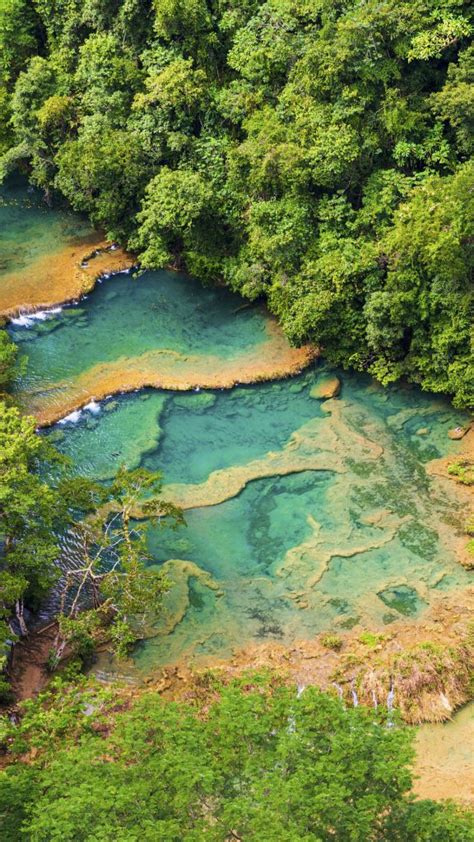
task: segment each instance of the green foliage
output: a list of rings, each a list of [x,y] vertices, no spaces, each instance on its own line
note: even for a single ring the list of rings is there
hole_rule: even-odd
[[[5,666],[4,644],[14,636],[10,627],[11,616],[15,615],[22,635],[27,631],[24,615],[25,606],[34,609],[60,576],[58,562],[62,535],[73,532],[80,563],[65,572],[60,589],[60,605],[57,637],[48,663],[52,670],[58,665],[66,647],[85,662],[90,659],[95,639],[100,629],[105,627],[116,653],[125,654],[130,645],[145,634],[148,623],[158,612],[162,595],[167,585],[160,571],[147,566],[146,531],[149,523],[183,522],[182,513],[171,504],[160,500],[161,478],[141,468],[129,472],[122,468],[107,487],[82,478],[68,477],[64,460],[45,439],[36,433],[34,419],[22,417],[18,409],[0,401],[0,640],[1,668]],[[139,503],[146,521],[135,523],[131,518]]]
[[[384,634],[378,634],[373,632],[365,631],[359,637],[359,641],[366,646],[370,648],[374,648],[380,644],[385,638]]]
[[[0,7],[0,86],[5,84],[10,87],[24,66],[29,56],[33,54],[37,48],[37,30],[39,22],[33,10],[32,5],[28,0],[2,0]]]
[[[56,638],[49,657],[49,667],[52,672],[59,666],[66,647],[86,664],[91,659],[97,638],[106,636],[116,654],[123,657],[135,642],[146,634],[148,627],[159,611],[162,596],[169,585],[159,569],[147,566],[150,558],[147,548],[146,533],[150,525],[178,525],[184,522],[181,511],[172,504],[160,499],[161,475],[139,468],[130,471],[120,468],[110,485],[103,486],[81,478],[60,479],[58,490],[67,507],[80,564],[68,567],[61,585]],[[145,521],[135,522],[131,518],[139,505]]]
[[[456,478],[459,483],[470,486],[474,484],[474,466],[471,459],[465,458],[460,458],[448,466],[448,473]],[[474,524],[473,529],[474,531]]]
[[[20,163],[28,162],[33,180],[50,194],[54,188],[111,235],[140,252],[144,267],[179,266],[209,281],[221,281],[250,298],[265,296],[293,343],[313,340],[333,362],[368,372],[385,384],[403,377],[434,391],[450,393],[459,407],[473,405],[472,323],[474,310],[472,276],[473,162],[473,10],[467,0],[378,1],[278,0],[211,3],[204,0],[35,0],[33,12],[25,0],[3,0],[0,27],[4,66],[0,73],[0,177]]]
[[[23,837],[37,842],[102,839],[222,842],[234,838],[261,842],[313,840],[375,840],[467,842],[473,829],[472,817],[452,806],[412,800],[407,794],[411,781],[409,766],[413,755],[409,731],[395,727],[387,728],[384,716],[359,709],[345,709],[338,700],[308,687],[297,700],[295,690],[265,676],[251,675],[226,687],[214,687],[212,704],[201,707],[165,702],[155,693],[146,692],[131,706],[115,704],[105,691],[76,688],[54,697],[54,693],[29,703],[19,726],[5,722],[3,742],[16,752],[37,750],[27,763],[18,762],[0,773],[0,812],[5,842]]]
[[[23,600],[27,599],[33,605],[49,588],[57,575],[54,562],[58,554],[57,534],[67,517],[66,504],[59,494],[40,476],[40,466],[56,460],[56,456],[46,441],[36,434],[34,420],[22,417],[17,409],[0,402],[0,533],[2,544],[0,559],[0,633],[2,642],[12,636],[7,621],[15,606],[20,625],[23,611]]]
[[[144,181],[138,139],[125,131],[111,128],[103,115],[97,114],[87,120],[78,138],[69,140],[61,147],[56,158],[57,172],[54,184],[70,201],[76,209],[87,212],[95,223],[104,227],[112,239],[122,238],[130,232],[131,220],[138,208],[136,198]]]
[[[7,388],[13,379],[15,373],[17,357],[17,347],[11,340],[6,330],[0,329],[0,394],[5,392]]]
[[[321,642],[323,646],[334,651],[338,651],[342,648],[343,644],[343,640],[338,635],[332,634],[328,634],[321,637]]]

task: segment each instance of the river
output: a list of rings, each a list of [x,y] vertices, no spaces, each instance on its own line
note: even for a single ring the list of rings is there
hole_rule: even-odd
[[[41,318],[15,317],[8,328],[29,362],[16,387],[19,401],[44,424],[58,422],[45,433],[74,461],[76,471],[107,482],[120,465],[164,471],[166,496],[185,508],[187,527],[150,533],[150,548],[155,564],[165,565],[174,586],[147,641],[136,650],[136,664],[144,670],[184,658],[196,660],[227,655],[251,641],[309,639],[322,631],[342,631],[356,627],[386,630],[399,619],[416,621],[440,594],[467,586],[468,574],[457,562],[455,548],[464,515],[453,485],[428,475],[427,463],[457,449],[446,433],[468,419],[443,399],[404,385],[383,389],[368,377],[338,371],[316,359],[309,349],[292,349],[262,305],[249,305],[224,289],[202,287],[198,282],[173,272],[146,272],[136,277],[130,271],[102,279],[91,293],[78,302],[42,313]],[[15,184],[3,192],[3,236],[5,256],[0,278],[7,299],[14,274],[16,299],[24,283],[14,269],[16,255],[28,288],[49,285],[39,270],[65,250],[89,243],[92,235],[83,221],[64,211],[44,210],[36,194]],[[339,395],[330,401],[318,399],[318,390],[336,376],[343,385]],[[22,253],[22,237],[29,239]],[[161,388],[140,388],[150,383]]]

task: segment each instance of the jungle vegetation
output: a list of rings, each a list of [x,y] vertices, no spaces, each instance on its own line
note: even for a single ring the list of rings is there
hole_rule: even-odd
[[[236,839],[257,842],[457,842],[471,841],[474,830],[473,816],[452,804],[415,800],[409,794],[413,754],[410,731],[387,718],[387,712],[345,707],[337,698],[308,687],[300,696],[273,675],[248,675],[225,686],[207,672],[189,702],[170,702],[149,690],[121,695],[114,689],[75,683],[70,689],[60,680],[37,699],[24,704],[23,718],[16,724],[0,718],[0,738],[12,763],[0,774],[0,818],[3,842],[80,842],[88,840],[139,842],[229,842]]]
[[[68,461],[36,429],[35,419],[22,415],[6,390],[15,371],[17,349],[2,330],[0,346],[0,701],[10,696],[10,688],[5,672],[11,642],[28,633],[27,617],[36,611],[53,586],[57,592],[57,634],[49,658],[51,671],[58,666],[64,654],[77,656],[85,662],[91,657],[96,640],[106,635],[113,650],[121,656],[143,635],[148,623],[160,608],[161,597],[168,587],[165,578],[158,569],[150,566],[145,534],[150,524],[183,522],[182,512],[171,504],[160,499],[161,475],[139,468],[131,470],[120,468],[111,483],[102,484],[75,476]],[[59,562],[65,544],[74,559],[63,573]],[[139,499],[146,521],[133,521],[133,511]]]
[[[464,0],[156,0],[0,0],[0,170],[4,174],[21,165],[52,202],[60,194],[111,236],[138,253],[144,267],[178,266],[209,282],[222,281],[251,299],[264,296],[294,344],[313,339],[332,362],[370,372],[384,384],[405,377],[430,390],[451,394],[457,407],[473,405],[474,364],[472,351],[474,207],[474,96],[473,5]]]

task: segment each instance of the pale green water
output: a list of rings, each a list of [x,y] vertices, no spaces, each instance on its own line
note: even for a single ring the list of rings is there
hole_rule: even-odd
[[[76,416],[79,421],[55,426],[48,435],[74,460],[77,471],[107,481],[121,464],[163,470],[172,499],[187,500],[187,528],[150,534],[150,548],[157,564],[166,564],[169,577],[175,580],[155,635],[137,650],[136,662],[145,669],[184,657],[225,655],[246,642],[266,639],[289,642],[327,629],[344,630],[357,624],[384,629],[397,619],[418,618],[439,593],[468,584],[468,574],[454,558],[453,541],[464,518],[451,483],[428,478],[425,463],[457,449],[447,438],[447,430],[467,420],[442,399],[407,388],[381,389],[367,378],[344,373],[341,399],[323,404],[310,396],[311,388],[325,372],[321,364],[290,380],[223,391],[176,393],[150,390],[122,397],[112,397]],[[86,300],[28,328],[12,325],[12,335],[30,359],[22,385],[30,388],[72,378],[98,364],[135,356],[160,348],[230,360],[267,337],[265,312],[254,307],[238,311],[242,300],[225,291],[206,289],[180,274],[147,272],[137,279],[124,274],[105,281]],[[10,205],[3,226],[4,267],[22,259],[12,243],[30,238],[29,253],[41,255],[63,236],[65,223],[33,204],[15,216]]]
[[[218,355],[224,359],[232,358],[250,346],[263,342],[266,337],[266,321],[262,310],[254,307],[233,315],[242,302],[240,298],[226,291],[206,288],[186,276],[164,271],[144,273],[136,279],[124,273],[103,282],[78,306],[69,307],[46,321],[38,322],[28,328],[12,325],[11,335],[28,357],[27,373],[20,383],[24,390],[62,381],[71,381],[80,374],[98,364],[141,355],[158,348],[189,354]]]
[[[463,519],[449,483],[442,489],[426,475],[424,463],[449,451],[448,429],[466,419],[446,402],[411,389],[378,390],[369,379],[345,373],[340,405],[346,422],[347,441],[339,443],[344,474],[322,469],[250,481],[240,493],[217,505],[187,510],[187,528],[151,533],[149,546],[157,562],[178,558],[195,563],[193,570],[175,568],[180,586],[169,595],[165,619],[174,629],[171,634],[161,634],[140,647],[135,660],[145,669],[183,656],[228,655],[235,646],[257,638],[285,641],[309,637],[325,629],[342,630],[358,624],[386,628],[395,620],[420,616],[436,594],[468,583],[468,575],[438,533]],[[203,483],[216,471],[264,459],[269,451],[282,452],[293,432],[310,423],[316,432],[315,450],[326,448],[328,419],[319,402],[310,397],[310,389],[322,374],[319,365],[299,377],[278,383],[215,392],[179,394],[148,391],[104,402],[98,416],[84,412],[78,424],[56,427],[51,435],[60,437],[59,447],[75,459],[78,471],[109,478],[121,463],[163,470],[168,483]],[[362,458],[351,431],[384,446],[381,457]],[[370,516],[385,509],[389,514],[379,523],[370,522]],[[202,570],[211,575],[217,590],[201,577]],[[323,573],[317,582],[311,582],[318,570]],[[314,523],[320,526],[316,541]]]
[[[27,268],[37,259],[59,251],[68,243],[79,237],[90,234],[90,226],[78,216],[61,209],[52,210],[47,207],[38,191],[27,187],[24,180],[19,178],[10,178],[7,183],[0,188],[0,281],[10,273],[17,273]]]
[[[416,779],[414,789],[418,797],[435,799],[448,798],[463,802],[471,807],[474,803],[474,701],[455,713],[452,719],[445,723],[423,725],[418,729],[415,744],[417,755],[415,770]]]

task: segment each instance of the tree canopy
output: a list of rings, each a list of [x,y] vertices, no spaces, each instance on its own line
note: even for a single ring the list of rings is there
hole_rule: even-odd
[[[467,842],[472,836],[472,817],[453,806],[414,800],[407,794],[411,784],[411,733],[389,724],[384,713],[344,707],[339,700],[308,687],[297,699],[296,690],[270,675],[248,675],[223,688],[209,673],[194,704],[165,702],[156,692],[142,692],[134,702],[121,701],[112,690],[65,690],[64,684],[26,705],[23,718],[17,726],[5,720],[0,735],[12,755],[21,754],[26,762],[16,762],[0,774],[0,814],[5,842],[22,838],[36,842],[103,840],[183,842],[227,842],[232,839],[260,842],[377,842]]]
[[[221,280],[250,298],[265,296],[294,343],[313,339],[334,362],[369,372],[386,383],[404,376],[428,389],[450,393],[459,407],[473,404],[473,239],[472,88],[474,70],[472,42],[473,10],[468,0],[347,0],[266,0],[86,0],[7,0],[0,11],[0,171],[27,164],[32,180],[48,192],[60,191],[76,209],[86,211],[95,223],[140,253],[145,267],[180,266],[208,281]]]

